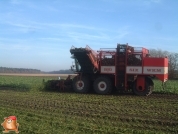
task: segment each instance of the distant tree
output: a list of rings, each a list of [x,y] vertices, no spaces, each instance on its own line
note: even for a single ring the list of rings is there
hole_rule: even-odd
[[[168,56],[169,60],[169,66],[170,70],[169,68],[169,74],[170,78],[175,78],[177,76],[178,64],[177,65],[178,59],[178,54],[176,53],[172,54],[174,53],[171,54]]]
[[[41,71],[36,69],[32,69],[18,68],[10,68],[4,67],[0,67],[0,73],[41,73]]]
[[[55,71],[48,72],[46,73],[55,74],[73,74],[74,72],[69,69],[65,69],[67,70],[63,70]]]
[[[166,57],[167,55],[169,63],[168,69],[169,68],[168,72],[169,74],[169,78],[171,79],[176,77],[178,68],[178,53],[176,53],[160,50],[162,49],[156,49],[158,50],[154,49],[150,49],[149,52],[150,50],[150,55],[154,57]]]

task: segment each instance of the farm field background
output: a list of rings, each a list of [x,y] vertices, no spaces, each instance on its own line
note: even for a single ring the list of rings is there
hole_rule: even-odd
[[[167,82],[164,91],[162,88],[161,82],[154,80],[155,88],[154,93],[147,97],[143,96],[137,96],[129,94],[116,94],[108,95],[86,94],[80,94],[65,92],[56,92],[44,91],[43,81],[46,81],[50,79],[58,79],[58,75],[41,75],[36,76],[16,75],[8,75],[0,74],[0,118],[2,123],[5,117],[12,115],[17,116],[17,120],[20,125],[19,128],[20,133],[29,134],[55,134],[84,133],[108,133],[112,134],[117,133],[152,134],[173,134],[178,133],[178,83],[176,80]],[[60,74],[61,78],[65,78],[66,76]],[[0,128],[3,132],[3,127]]]

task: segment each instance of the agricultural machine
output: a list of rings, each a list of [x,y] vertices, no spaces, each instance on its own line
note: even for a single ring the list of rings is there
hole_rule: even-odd
[[[151,94],[154,87],[154,84],[152,80],[153,77],[156,77],[164,83],[164,82],[168,80],[168,58],[164,57],[165,58],[151,57],[148,49],[139,47],[133,47],[126,44],[117,44],[117,48],[113,49],[107,48],[109,49],[101,49],[97,51],[92,50],[88,45],[84,48],[75,48],[73,45],[70,51],[71,55],[74,60],[74,65],[70,68],[77,74],[72,78],[70,78],[70,74],[66,80],[58,80],[50,82],[52,86],[57,88],[61,90],[65,90],[65,88],[70,87],[77,93],[86,93],[90,91],[90,90],[94,90],[97,94],[109,94],[114,90],[124,92],[132,91],[135,95],[147,96]]]

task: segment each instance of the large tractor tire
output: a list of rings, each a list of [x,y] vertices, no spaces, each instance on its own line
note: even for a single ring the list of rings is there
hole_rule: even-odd
[[[89,81],[87,77],[83,76],[81,78],[78,76],[76,76],[73,80],[73,81],[72,85],[75,92],[78,93],[87,93],[89,90]]]
[[[134,94],[141,96],[147,96],[151,94],[154,88],[154,84],[151,78],[147,77],[145,79],[145,88],[143,89],[139,89],[135,88],[138,87],[136,85],[136,81],[133,86],[133,90]]]
[[[97,94],[104,94],[102,95],[107,94],[111,93],[112,89],[112,83],[110,79],[106,77],[102,76],[98,77],[94,82],[93,85],[94,89]]]

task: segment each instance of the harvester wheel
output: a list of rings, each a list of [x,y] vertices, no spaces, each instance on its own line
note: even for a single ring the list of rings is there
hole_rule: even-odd
[[[133,87],[133,91],[136,95],[143,96],[147,96],[151,94],[154,88],[154,84],[152,80],[150,79],[152,78],[146,77],[145,80],[145,88],[141,90],[136,88],[136,82],[135,82]]]
[[[73,80],[73,81],[72,85],[75,92],[80,93],[87,93],[89,89],[89,81],[87,77],[83,76],[81,78],[78,76],[76,76]]]
[[[104,76],[100,77],[99,77],[94,81],[93,86],[96,93],[101,94],[109,94],[112,90],[112,84],[110,79],[106,77],[102,77]]]

